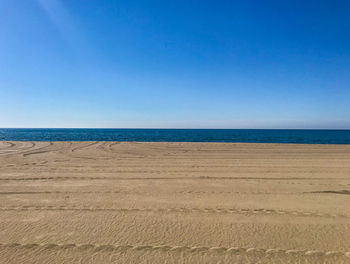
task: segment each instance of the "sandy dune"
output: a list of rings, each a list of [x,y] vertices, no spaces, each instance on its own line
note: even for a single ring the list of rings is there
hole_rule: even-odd
[[[0,263],[207,263],[350,263],[350,146],[342,145],[245,144],[209,143],[145,143],[93,142],[0,142]]]

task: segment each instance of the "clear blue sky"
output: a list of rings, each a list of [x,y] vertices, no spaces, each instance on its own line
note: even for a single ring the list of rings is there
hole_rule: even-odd
[[[350,128],[350,1],[296,1],[251,1],[247,0],[235,1],[177,1],[45,0],[0,0],[0,127],[132,127],[197,128]]]

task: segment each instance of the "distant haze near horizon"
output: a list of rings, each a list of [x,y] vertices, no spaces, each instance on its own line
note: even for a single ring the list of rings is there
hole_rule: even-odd
[[[277,1],[134,1],[2,0],[0,7],[0,127],[5,128],[215,128],[241,129],[350,129],[350,1]]]
[[[78,127],[25,127],[21,127],[0,127],[0,129],[39,129],[37,130],[44,129],[53,129],[51,130],[60,129],[94,129],[98,130],[111,129],[124,129],[129,130],[127,129],[143,130],[141,129],[160,130],[197,130],[195,129],[202,130],[343,130],[348,131],[350,128],[333,128],[311,127],[310,128],[304,127],[291,127],[287,128],[279,127],[250,127],[252,128],[246,127],[231,128],[229,127],[174,127],[120,127],[82,127],[84,126]]]

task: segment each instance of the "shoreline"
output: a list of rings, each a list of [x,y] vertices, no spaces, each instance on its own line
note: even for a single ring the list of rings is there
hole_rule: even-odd
[[[314,145],[327,146],[350,146],[350,143],[292,143],[284,142],[280,143],[264,142],[217,142],[209,141],[211,142],[205,141],[126,141],[92,140],[83,140],[79,141],[75,140],[38,140],[0,140],[0,142],[22,142],[22,143],[26,142],[41,143],[39,142],[54,143],[66,143],[64,142],[73,143],[82,143],[87,142],[91,143],[95,142],[108,143],[145,143],[145,144],[149,143],[172,144],[172,143],[177,144],[242,144],[255,145],[253,144],[260,145],[309,145],[316,146]]]

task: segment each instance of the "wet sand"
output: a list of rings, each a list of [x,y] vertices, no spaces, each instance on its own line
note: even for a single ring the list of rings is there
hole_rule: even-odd
[[[2,142],[0,144],[0,263],[207,263],[350,263],[350,145],[249,144],[211,143],[56,142]]]

